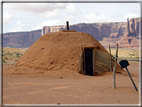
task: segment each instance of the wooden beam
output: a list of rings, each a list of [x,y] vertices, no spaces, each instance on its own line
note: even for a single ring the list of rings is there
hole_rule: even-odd
[[[85,49],[93,49],[94,47],[95,46],[92,46],[88,47],[82,47]]]
[[[136,59],[126,58],[116,58],[122,60],[135,61],[140,61],[140,59]]]
[[[83,73],[83,63],[82,54],[82,50],[79,56],[79,71],[82,75]]]
[[[113,71],[112,60],[112,58],[110,56],[110,70]],[[111,56],[111,50],[110,45],[109,43],[109,45],[109,50]]]
[[[117,64],[118,51],[118,44],[117,42],[116,52],[115,65],[115,67],[113,69],[113,88],[116,88],[115,80],[115,76]]]
[[[83,56],[83,69],[84,67],[83,72],[86,76],[86,72],[85,61],[85,57],[84,46],[83,48],[83,52],[82,50],[83,54],[82,52]]]

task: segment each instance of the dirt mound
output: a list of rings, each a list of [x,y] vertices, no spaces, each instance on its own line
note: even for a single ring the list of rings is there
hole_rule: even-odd
[[[24,54],[16,63],[13,67],[17,69],[12,71],[13,72],[20,72],[19,68],[23,69],[27,68],[32,69],[50,71],[59,71],[63,70],[76,71],[78,72],[79,55],[81,51],[81,47],[87,46],[85,47],[95,46],[99,47],[99,50],[104,52],[108,53],[106,49],[95,39],[90,35],[86,33],[81,32],[69,31],[67,32],[61,31],[58,32],[48,33],[39,38]]]

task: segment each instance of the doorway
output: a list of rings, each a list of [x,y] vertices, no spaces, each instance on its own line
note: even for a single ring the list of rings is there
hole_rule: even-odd
[[[85,65],[86,73],[84,74],[88,75],[93,76],[93,49],[84,49],[85,61]]]

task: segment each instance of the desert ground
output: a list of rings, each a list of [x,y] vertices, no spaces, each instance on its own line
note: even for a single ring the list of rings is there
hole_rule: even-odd
[[[115,90],[112,86],[112,72],[110,72],[104,75],[98,76],[90,76],[84,75],[70,71],[51,71],[47,73],[41,73],[33,75],[23,74],[9,74],[7,70],[11,69],[14,64],[8,64],[8,58],[4,60],[3,69],[3,104],[118,104],[134,104],[138,105],[139,103],[139,91],[136,91],[126,71],[120,74],[116,73],[116,86]],[[128,68],[135,83],[138,89],[139,89],[138,82],[139,84],[139,64],[140,63],[131,61],[129,66],[128,67]],[[50,75],[50,72],[54,73],[57,75]],[[15,58],[19,58],[18,56],[16,57],[15,55]],[[61,76],[64,78],[59,78]]]

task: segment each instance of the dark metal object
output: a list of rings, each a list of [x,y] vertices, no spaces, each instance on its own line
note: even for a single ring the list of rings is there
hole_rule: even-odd
[[[68,21],[66,22],[67,26],[67,30],[69,30],[69,22]]]
[[[121,60],[119,63],[121,67],[122,68],[126,68],[129,64],[127,60]]]
[[[128,73],[131,80],[134,86],[136,91],[138,91],[136,86],[135,85],[135,84],[127,68],[126,66],[127,73]]]
[[[138,91],[138,90],[130,74],[127,68],[127,67],[129,64],[127,60],[121,60],[119,63],[121,67],[122,68],[126,68],[127,73],[128,73],[131,80],[134,86],[136,91]]]

